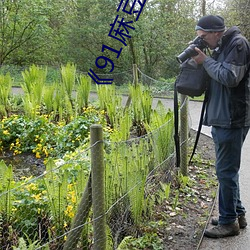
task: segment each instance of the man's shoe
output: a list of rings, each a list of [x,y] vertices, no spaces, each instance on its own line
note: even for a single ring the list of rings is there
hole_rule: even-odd
[[[235,222],[231,224],[222,225],[224,224],[218,224],[218,225],[211,228],[205,230],[204,235],[210,238],[221,238],[230,236],[234,236],[239,235],[240,231],[238,222]]]
[[[245,215],[243,214],[244,215],[240,215],[238,218],[239,227],[242,229],[244,229],[247,225],[247,223]]]
[[[238,216],[238,221],[240,229],[244,229],[247,225],[247,223],[246,219],[245,214],[241,214],[243,215]],[[211,220],[211,224],[216,226],[217,224],[218,226],[218,219],[216,218],[212,218]]]

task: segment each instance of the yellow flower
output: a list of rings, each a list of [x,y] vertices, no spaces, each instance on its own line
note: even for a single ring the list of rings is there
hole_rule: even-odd
[[[37,201],[40,201],[41,199],[41,193],[38,194],[34,195],[31,196]]]
[[[72,203],[76,203],[76,196],[74,195],[72,195],[71,199]]]
[[[49,154],[46,147],[43,147],[43,150],[42,150],[46,157],[48,157]]]
[[[12,210],[12,212],[16,212],[17,210],[17,208],[13,207]]]
[[[5,135],[9,135],[10,134],[8,130],[4,130],[3,133]]]
[[[30,184],[26,186],[26,189],[29,191],[33,191],[37,190],[37,185],[33,183],[30,183]]]
[[[101,110],[100,113],[101,115],[105,115],[106,111],[105,113],[105,110]]]
[[[72,218],[74,217],[73,206],[72,205],[68,205],[66,209],[66,211],[64,211],[65,215],[70,216],[68,217]]]
[[[36,158],[40,159],[41,157],[40,153],[38,152],[36,152]]]

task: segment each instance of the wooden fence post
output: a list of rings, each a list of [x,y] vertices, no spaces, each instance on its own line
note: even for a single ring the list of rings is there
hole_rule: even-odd
[[[93,229],[94,239],[93,250],[106,250],[106,227],[105,204],[105,194],[104,189],[105,191],[104,174],[104,158],[103,135],[103,131],[101,125],[96,124],[91,126],[90,130],[91,144],[91,157],[92,193],[93,217]]]
[[[138,85],[138,74],[137,65],[135,64],[133,64],[133,82],[134,86]],[[128,98],[126,102],[125,107],[124,111],[125,110],[130,106],[131,102],[131,96],[129,93]]]
[[[133,64],[133,78],[135,87],[137,84],[138,86],[138,74],[137,65],[135,64]]]

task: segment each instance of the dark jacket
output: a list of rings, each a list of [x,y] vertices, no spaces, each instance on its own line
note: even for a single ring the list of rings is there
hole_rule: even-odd
[[[207,57],[203,64],[205,69],[211,78],[208,95],[208,100],[205,117],[204,118],[204,125],[213,126],[217,126],[225,128],[238,128],[248,126],[250,126],[250,77],[249,73],[250,57],[250,46],[247,40],[240,34],[240,30],[236,27],[233,27],[225,32],[218,50],[214,50],[212,57]]]

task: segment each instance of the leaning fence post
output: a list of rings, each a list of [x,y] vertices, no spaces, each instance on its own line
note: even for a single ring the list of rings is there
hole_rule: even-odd
[[[104,160],[103,137],[103,131],[101,125],[96,124],[91,126],[90,130],[91,144],[91,153],[92,187],[92,195],[93,217],[93,229],[94,239],[93,250],[106,250],[106,227],[105,204],[104,181]]]
[[[135,64],[133,64],[133,79],[135,87],[137,84],[138,86],[138,72],[137,65]]]
[[[181,144],[180,153],[181,157],[180,162],[181,175],[187,176],[188,170],[188,97],[185,95],[180,94],[181,100],[180,119],[180,146]]]
[[[133,64],[133,82],[134,86],[138,85],[138,72],[137,65],[135,64]],[[131,102],[131,96],[129,93],[128,98],[125,105],[125,110],[130,106]]]
[[[89,212],[91,208],[92,195],[91,190],[91,176],[89,176],[89,178],[78,207],[77,212],[72,224],[71,229],[67,237],[67,239],[64,245],[63,250],[68,250],[75,249],[77,248],[77,244],[82,234],[83,229],[84,225],[85,224],[89,214]]]

